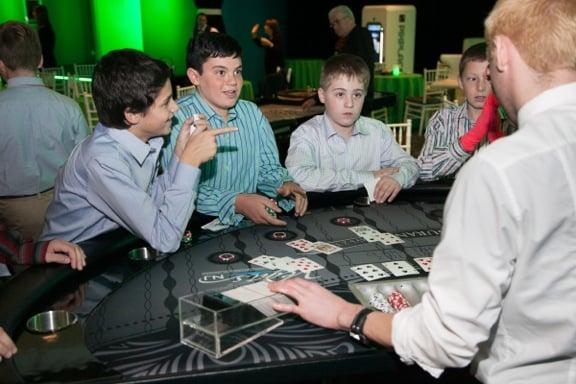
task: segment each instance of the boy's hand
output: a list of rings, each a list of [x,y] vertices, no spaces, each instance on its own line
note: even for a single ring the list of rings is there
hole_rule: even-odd
[[[69,264],[73,269],[82,270],[86,264],[86,257],[81,247],[72,243],[59,239],[49,241],[46,254],[46,262],[64,264]]]
[[[278,226],[284,226],[288,224],[284,221],[280,220],[274,215],[271,215],[268,210],[279,214],[281,210],[277,205],[276,201],[257,194],[237,194],[235,205],[236,207],[236,212],[243,215],[252,221],[257,224],[266,224]]]
[[[388,176],[384,176],[379,179],[376,185],[374,191],[374,198],[377,203],[391,202],[395,198],[402,188],[400,184],[394,179]]]
[[[281,196],[288,197],[290,196],[295,202],[295,216],[302,216],[306,212],[308,203],[306,192],[297,184],[293,182],[288,181],[283,184],[277,191]]]
[[[196,130],[199,126],[202,129],[208,129],[208,124],[205,115],[201,114],[195,114],[185,120],[182,126],[177,138],[176,143],[174,150],[174,155],[180,160],[184,150],[190,137]]]
[[[180,158],[180,161],[198,167],[203,163],[213,158],[217,151],[216,136],[225,133],[236,131],[239,129],[233,127],[214,129],[208,129],[208,124],[202,124],[201,121],[196,123],[196,128],[192,134],[190,134],[190,130],[186,129],[186,122],[183,126],[182,131],[187,131],[186,135],[189,135],[186,145]],[[182,133],[180,131],[179,137]]]

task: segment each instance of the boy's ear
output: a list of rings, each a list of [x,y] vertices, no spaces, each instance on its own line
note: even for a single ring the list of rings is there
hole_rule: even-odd
[[[326,97],[324,89],[320,87],[317,92],[318,92],[318,96],[321,103],[324,104],[325,104]]]
[[[143,116],[144,115],[140,112],[135,112],[128,108],[127,107],[124,111],[124,119],[127,124],[128,125],[132,126],[138,124],[141,120]]]
[[[199,82],[200,74],[198,71],[192,68],[188,68],[186,73],[188,78],[193,85],[198,86]]]

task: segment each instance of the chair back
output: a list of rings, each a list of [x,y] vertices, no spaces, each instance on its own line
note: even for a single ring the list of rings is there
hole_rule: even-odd
[[[74,69],[74,75],[78,77],[87,77],[92,78],[94,70],[95,64],[75,64],[73,65]]]
[[[191,94],[195,92],[196,87],[193,85],[189,85],[191,86],[183,86],[185,87],[178,86],[176,87],[176,91],[177,99]]]
[[[384,107],[379,109],[375,109],[371,111],[371,118],[376,119],[385,123],[387,123],[388,119],[388,108]]]
[[[96,108],[94,103],[93,98],[91,93],[84,92],[82,95],[84,111],[85,115],[90,131],[93,131],[99,120]]]
[[[407,119],[405,123],[386,124],[392,131],[394,135],[395,139],[402,149],[406,151],[409,155],[411,152],[412,121],[411,119]]]
[[[88,81],[86,78],[82,78],[75,76],[69,76],[69,82],[71,90],[72,98],[79,101],[82,99],[82,94],[87,93],[92,94],[92,80]]]
[[[57,67],[47,67],[41,68],[39,74],[43,81],[46,86],[50,88],[59,93],[69,96],[69,94],[67,91],[67,82],[65,78],[65,72],[63,66],[59,66]]]
[[[424,82],[423,99],[423,103],[426,104],[427,100],[434,98],[442,98],[446,93],[446,89],[439,89],[434,87],[433,83],[440,80],[448,79],[449,75],[449,68],[445,67],[434,69],[424,69]]]

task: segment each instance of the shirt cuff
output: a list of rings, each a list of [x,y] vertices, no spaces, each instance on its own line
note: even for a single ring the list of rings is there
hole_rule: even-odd
[[[414,333],[410,328],[415,323],[412,318],[415,315],[419,314],[414,307],[403,310],[395,314],[392,320],[392,344],[396,353],[402,362],[409,365],[416,363],[424,370],[437,379],[444,371],[444,369],[430,366],[419,361],[418,357],[414,355],[409,346],[411,337],[413,337]]]

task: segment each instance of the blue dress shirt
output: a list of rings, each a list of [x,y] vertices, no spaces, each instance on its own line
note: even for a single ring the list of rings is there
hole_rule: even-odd
[[[163,141],[162,137],[151,138],[146,144],[127,130],[110,128],[99,124],[92,135],[74,149],[65,166],[59,173],[55,188],[54,199],[48,208],[42,240],[61,238],[70,241],[79,242],[123,226],[138,237],[147,241],[154,248],[164,253],[178,250],[185,227],[194,209],[194,203],[200,172],[198,168],[173,160],[163,175],[156,177],[159,169],[158,159]]]

